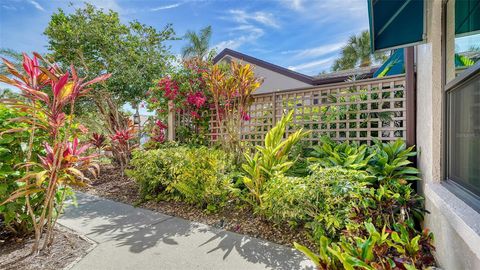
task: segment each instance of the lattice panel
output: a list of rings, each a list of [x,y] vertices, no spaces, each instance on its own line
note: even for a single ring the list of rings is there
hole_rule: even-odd
[[[274,93],[255,95],[254,100],[249,109],[251,120],[244,123],[242,134],[243,139],[253,144],[262,144],[266,133],[282,116],[290,110],[294,110],[294,119],[287,133],[302,128],[313,131],[305,140],[312,144],[318,144],[320,136],[327,135],[335,140],[346,140],[362,142],[370,144],[373,138],[377,138],[383,141],[388,141],[406,138],[406,111],[405,88],[405,77],[402,75],[326,85],[315,87],[283,91]],[[216,117],[212,115],[210,125],[210,139],[215,142],[220,134]]]

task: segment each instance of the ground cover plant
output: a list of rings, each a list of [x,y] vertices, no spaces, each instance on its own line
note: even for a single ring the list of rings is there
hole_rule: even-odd
[[[78,127],[73,123],[75,102],[90,90],[89,86],[95,83],[106,80],[111,75],[105,74],[90,81],[79,77],[74,67],[70,66],[70,71],[63,71],[57,66],[49,63],[36,53],[32,59],[24,53],[23,58],[23,71],[19,71],[7,59],[3,61],[12,77],[0,75],[0,81],[16,87],[21,91],[21,97],[2,100],[8,107],[22,112],[29,116],[18,117],[10,120],[21,123],[21,127],[7,130],[2,132],[2,139],[6,139],[5,134],[21,131],[27,131],[29,135],[26,142],[25,158],[15,165],[25,168],[25,174],[19,179],[9,178],[5,180],[20,183],[1,204],[6,205],[11,202],[25,201],[24,209],[28,212],[35,235],[35,241],[32,247],[32,252],[38,252],[42,239],[43,243],[40,249],[45,249],[52,244],[54,235],[53,231],[57,218],[57,214],[62,210],[64,197],[68,192],[68,187],[83,185],[86,179],[81,170],[96,168],[92,160],[93,156],[84,154],[89,145],[80,145],[76,134]],[[43,150],[37,161],[31,160],[36,137],[43,132],[49,136],[43,137]]]

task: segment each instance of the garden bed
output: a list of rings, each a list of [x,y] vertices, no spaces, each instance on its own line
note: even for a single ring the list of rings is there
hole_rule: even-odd
[[[93,243],[88,241],[76,234],[68,231],[62,227],[55,230],[55,240],[49,250],[45,252],[41,252],[35,256],[30,256],[31,248],[33,244],[33,237],[23,238],[11,238],[0,243],[0,269],[9,270],[23,270],[46,269],[63,269],[67,268],[75,262],[87,254],[92,247]]]
[[[183,202],[173,201],[161,201],[157,202],[153,201],[141,202],[137,184],[134,180],[122,175],[120,169],[109,165],[102,167],[100,175],[98,179],[92,181],[91,186],[87,188],[82,188],[81,191],[94,195],[110,199],[139,207],[166,214],[205,224],[230,231],[266,240],[282,245],[293,246],[293,241],[304,243],[308,246],[314,246],[310,240],[305,229],[301,228],[291,228],[287,225],[278,225],[253,214],[252,209],[238,206],[234,204],[226,206],[216,213],[208,213],[204,210],[192,205]]]

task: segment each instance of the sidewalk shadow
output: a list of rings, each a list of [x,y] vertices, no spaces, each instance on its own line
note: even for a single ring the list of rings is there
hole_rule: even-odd
[[[107,241],[114,241],[118,242],[117,246],[128,246],[130,251],[134,253],[140,253],[155,246],[160,242],[170,245],[175,245],[179,244],[173,239],[177,236],[187,236],[198,226],[191,223],[184,223],[180,226],[173,227],[169,226],[163,226],[163,222],[170,220],[174,217],[163,215],[140,208],[136,208],[126,205],[124,208],[118,207],[121,211],[113,211],[112,206],[117,203],[104,201],[102,202],[94,202],[82,205],[81,207],[70,207],[62,216],[67,219],[75,219],[79,218],[83,219],[81,226],[91,226],[87,236],[97,236],[102,242]],[[94,219],[101,224],[95,225],[91,225]],[[104,203],[104,205],[94,205],[97,203]],[[108,220],[108,222],[102,222],[101,220]]]
[[[218,243],[215,247],[207,252],[208,254],[217,250],[221,250],[225,252],[223,258],[224,261],[231,253],[234,250],[249,262],[263,264],[268,268],[273,269],[283,269],[287,270],[300,269],[305,269],[312,270],[316,268],[311,265],[307,265],[306,257],[300,253],[288,248],[287,247],[261,240],[230,232],[223,231],[215,232],[212,230],[202,229],[202,231],[215,233],[215,235],[199,246],[205,246],[214,243]]]

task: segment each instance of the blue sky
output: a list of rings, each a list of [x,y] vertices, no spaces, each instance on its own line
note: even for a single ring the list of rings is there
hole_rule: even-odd
[[[127,22],[135,19],[141,22],[161,29],[166,23],[172,23],[177,35],[181,36],[189,29],[196,31],[205,26],[212,25],[213,31],[211,46],[220,50],[226,47],[312,76],[324,70],[328,70],[349,36],[368,28],[368,16],[365,0],[319,0],[315,1],[299,0],[262,0],[252,1],[206,0],[200,1],[176,0],[85,0],[98,7],[118,11],[123,22]],[[53,12],[60,8],[69,13],[74,9],[67,3],[71,2],[77,7],[82,6],[84,1],[36,0],[0,0],[0,47],[29,52],[33,51],[46,52],[47,39],[42,34]],[[170,41],[173,53],[178,54],[185,41]]]

